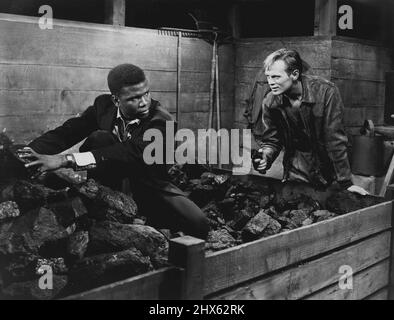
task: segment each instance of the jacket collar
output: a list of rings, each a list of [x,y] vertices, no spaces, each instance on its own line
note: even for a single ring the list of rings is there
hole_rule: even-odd
[[[315,103],[315,99],[312,93],[311,83],[311,79],[309,76],[305,75],[301,75],[301,80],[303,91],[302,98],[302,102],[311,103]]]

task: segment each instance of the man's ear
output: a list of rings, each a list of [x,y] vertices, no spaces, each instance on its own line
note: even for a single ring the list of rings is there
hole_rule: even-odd
[[[298,69],[296,69],[292,71],[291,75],[290,75],[293,80],[295,81],[299,79],[300,77],[300,73]]]
[[[119,98],[116,96],[115,95],[111,95],[111,99],[114,104],[114,105],[118,107],[119,105]]]

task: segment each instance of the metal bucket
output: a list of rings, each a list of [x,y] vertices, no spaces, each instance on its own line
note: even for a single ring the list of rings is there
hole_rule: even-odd
[[[372,121],[368,120],[369,121],[365,121],[364,126],[360,132],[364,135],[355,136],[353,140],[352,157],[351,163],[352,165],[352,173],[354,174],[366,176],[379,176],[383,174],[383,170],[384,142],[383,136],[375,135],[374,128]]]

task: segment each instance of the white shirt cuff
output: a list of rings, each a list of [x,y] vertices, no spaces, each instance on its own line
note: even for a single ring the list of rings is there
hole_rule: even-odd
[[[96,161],[93,154],[90,152],[84,152],[82,153],[73,153],[74,158],[77,166],[80,167],[88,166],[91,165],[96,164]]]

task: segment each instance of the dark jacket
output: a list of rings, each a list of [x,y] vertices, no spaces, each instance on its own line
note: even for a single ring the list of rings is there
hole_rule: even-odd
[[[332,83],[320,77],[304,75],[301,78],[303,89],[303,95],[300,110],[301,117],[312,149],[313,156],[312,171],[313,182],[331,183],[334,179],[344,187],[351,186],[351,173],[347,153],[347,137],[343,125],[343,105],[338,88]],[[284,178],[288,178],[290,164],[296,153],[290,132],[289,120],[283,107],[285,97],[282,95],[276,96],[267,91],[262,103],[261,119],[264,129],[261,133],[255,132],[257,142],[267,155],[268,168],[270,167],[282,148],[284,148]],[[268,87],[261,87],[262,91]]]
[[[183,194],[180,190],[170,183],[166,165],[157,164],[147,165],[143,158],[143,151],[150,141],[143,141],[143,135],[146,130],[153,128],[161,131],[165,143],[166,137],[166,121],[173,121],[171,114],[161,106],[159,102],[152,99],[149,116],[142,120],[138,128],[139,132],[134,138],[126,141],[117,143],[110,146],[91,151],[95,158],[98,167],[103,162],[110,161],[117,162],[128,167],[133,174],[132,178],[145,186],[177,194]],[[29,146],[38,153],[45,154],[57,154],[68,149],[84,139],[97,130],[103,130],[112,132],[117,114],[117,108],[112,101],[110,95],[101,95],[96,98],[93,105],[89,107],[79,116],[68,120],[61,126],[44,134],[30,143]]]

